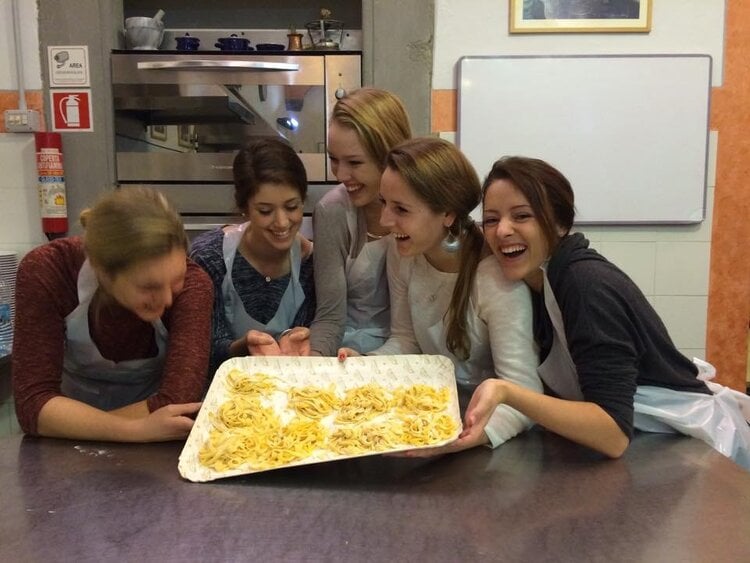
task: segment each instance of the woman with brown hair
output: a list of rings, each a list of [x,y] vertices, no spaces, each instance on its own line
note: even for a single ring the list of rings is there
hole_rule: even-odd
[[[303,164],[291,145],[276,139],[261,139],[249,143],[238,152],[233,162],[235,204],[247,221],[240,225],[228,225],[202,234],[193,241],[190,255],[210,276],[214,285],[212,356],[212,372],[224,361],[232,357],[252,355],[307,355],[309,348],[309,325],[315,313],[312,243],[300,233],[307,190],[307,175]]]
[[[542,160],[520,157],[507,157],[496,161],[484,184],[483,219],[484,234],[498,264],[508,279],[526,283],[534,295],[534,333],[543,361],[538,371],[546,387],[546,393],[526,389],[507,381],[488,381],[479,386],[466,413],[467,431],[482,427],[499,404],[511,406],[550,430],[615,459],[624,453],[636,429],[657,432],[679,432],[700,438],[750,470],[750,397],[698,377],[700,368],[677,350],[658,315],[631,278],[593,249],[581,233],[570,234],[575,214],[573,189],[563,174]]]
[[[205,387],[209,353],[212,292],[209,277],[186,256],[187,240],[180,218],[159,192],[143,188],[127,188],[110,192],[81,214],[84,236],[58,239],[28,252],[19,266],[17,282],[17,310],[12,359],[13,390],[19,423],[25,432],[36,435],[81,439],[147,442],[186,438]]]
[[[435,138],[417,138],[396,146],[388,154],[380,188],[384,204],[380,222],[392,232],[396,243],[388,255],[387,264],[391,303],[391,334],[388,342],[368,355],[425,353],[446,355],[454,361],[460,401],[463,407],[479,383],[488,378],[502,378],[539,392],[542,384],[536,374],[537,356],[532,336],[530,292],[523,283],[506,281],[484,243],[482,234],[469,215],[480,202],[481,192],[478,178],[468,159],[452,144]],[[414,450],[410,455],[430,455],[469,448],[481,444],[500,445],[528,427],[530,420],[517,411],[502,405],[493,412],[487,424],[463,435],[455,442],[440,449]],[[339,356],[355,355],[359,351],[343,348]]]

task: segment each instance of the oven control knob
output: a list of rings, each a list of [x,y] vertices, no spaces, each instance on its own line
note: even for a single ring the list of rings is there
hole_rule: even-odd
[[[346,91],[341,87],[340,87],[336,89],[335,94],[336,99],[340,99],[344,97],[346,95]]]

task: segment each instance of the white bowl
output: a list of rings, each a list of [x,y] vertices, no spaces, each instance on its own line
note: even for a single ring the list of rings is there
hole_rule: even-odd
[[[131,49],[142,50],[142,49],[151,50],[157,50],[163,39],[164,30],[163,27],[152,27],[132,26],[125,29],[125,34],[128,44]],[[139,18],[142,19],[152,19],[150,18]]]
[[[157,27],[163,29],[164,25],[163,21],[159,20],[149,17],[130,17],[125,20],[125,28],[127,29],[131,27]]]

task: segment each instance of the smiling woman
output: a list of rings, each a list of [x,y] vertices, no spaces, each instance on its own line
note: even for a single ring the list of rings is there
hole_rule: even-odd
[[[17,319],[12,364],[14,396],[20,425],[27,433],[58,437],[126,441],[154,441],[185,438],[193,423],[189,415],[195,412],[205,385],[210,324],[211,285],[206,275],[186,257],[187,238],[177,215],[161,194],[152,190],[135,188],[109,192],[81,215],[85,236],[59,239],[29,252],[19,266],[17,286]]]
[[[541,392],[541,383],[535,371],[538,360],[533,342],[530,291],[520,280],[510,281],[504,278],[496,261],[487,251],[482,234],[469,215],[480,201],[481,191],[477,174],[465,156],[450,142],[432,138],[417,138],[402,143],[391,149],[386,158],[386,167],[379,185],[383,206],[380,223],[393,232],[395,240],[387,255],[387,270],[391,309],[391,334],[387,341],[369,355],[412,354],[416,353],[445,355],[453,361],[460,400],[464,407],[474,390],[484,379],[506,380],[534,392]],[[482,425],[473,425],[454,442],[437,451],[419,450],[411,455],[431,455],[470,448],[481,444],[500,445],[530,426],[529,418],[501,404]],[[340,356],[352,355],[359,351],[343,348]]]
[[[494,380],[480,384],[466,412],[467,427],[483,426],[500,403],[517,409],[547,429],[611,457],[623,455],[636,430],[656,432],[679,432],[701,439],[750,470],[750,399],[745,395],[701,378],[696,362],[684,357],[675,347],[661,319],[636,285],[616,266],[588,246],[589,242],[579,233],[570,234],[574,218],[574,198],[571,184],[558,170],[542,160],[523,157],[505,157],[495,162],[484,184],[483,225],[486,240],[506,278],[525,282],[534,293],[534,336],[539,346],[542,362],[538,369],[547,393],[535,392],[508,381]]]
[[[398,97],[388,91],[372,88],[362,88],[343,97],[335,104],[328,130],[328,154],[332,170],[341,184],[327,193],[316,205],[313,216],[316,247],[315,257],[317,302],[318,306],[315,319],[311,328],[311,348],[316,355],[333,356],[340,345],[351,346],[365,352],[378,347],[386,340],[389,329],[389,304],[385,266],[386,249],[392,242],[388,229],[379,224],[381,205],[378,197],[386,153],[395,145],[411,137],[411,129],[404,105]]]
[[[307,176],[302,162],[290,146],[280,140],[266,139],[250,143],[238,152],[233,165],[236,206],[248,220],[243,225],[231,225],[216,229],[197,237],[192,243],[191,256],[212,277],[214,288],[213,324],[211,372],[215,371],[221,363],[231,357],[252,355],[307,355],[309,348],[308,328],[315,311],[315,295],[313,281],[312,243],[299,233],[307,190]]]

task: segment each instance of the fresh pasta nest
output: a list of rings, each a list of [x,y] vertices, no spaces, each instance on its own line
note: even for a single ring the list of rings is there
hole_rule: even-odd
[[[349,357],[343,364],[335,358],[305,357],[249,357],[228,359],[217,371],[179,459],[179,471],[184,478],[199,482],[279,468],[423,447],[435,447],[452,441],[460,434],[461,426],[453,364],[447,357],[434,355]]]

